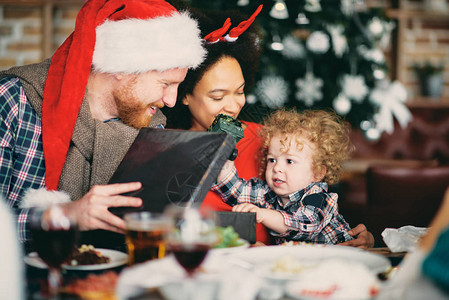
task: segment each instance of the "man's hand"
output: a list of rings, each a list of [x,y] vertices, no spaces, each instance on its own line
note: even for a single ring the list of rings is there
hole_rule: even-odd
[[[102,229],[120,233],[124,233],[125,227],[125,221],[119,217],[111,213],[108,209],[110,207],[120,207],[124,206],[133,207],[138,207],[142,205],[142,199],[134,197],[122,196],[121,194],[138,190],[142,186],[140,182],[133,182],[131,183],[123,183],[93,186],[89,192],[80,199],[63,205],[62,208],[77,221],[80,230],[87,230]]]
[[[347,232],[356,239],[353,240],[344,242],[345,243],[340,243],[339,245],[356,247],[359,248],[363,249],[372,248],[374,245],[374,239],[373,235],[369,232],[364,224],[359,224],[354,228]]]

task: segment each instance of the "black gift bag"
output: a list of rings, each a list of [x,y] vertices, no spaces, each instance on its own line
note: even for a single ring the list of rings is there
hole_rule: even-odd
[[[142,182],[142,190],[128,194],[136,197],[140,197],[143,201],[143,206],[139,208],[126,207],[110,208],[110,212],[122,217],[124,213],[139,210],[154,212],[162,212],[170,204],[182,206],[199,206],[215,181],[222,167],[235,147],[234,139],[228,134],[224,133],[200,132],[181,130],[142,128],[122,161],[108,183],[117,183],[138,181]]]
[[[247,240],[250,244],[254,244],[256,241],[256,213],[249,212],[245,213],[241,212],[217,212],[218,222],[221,227],[232,226],[237,233],[238,233],[240,238]]]

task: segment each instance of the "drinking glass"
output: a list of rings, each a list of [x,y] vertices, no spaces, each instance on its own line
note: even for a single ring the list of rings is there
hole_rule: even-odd
[[[142,212],[134,212],[123,215],[126,223],[126,231],[125,236],[129,257],[129,265],[145,262],[146,261],[165,257],[166,252],[165,235],[172,227],[172,220],[168,217],[160,213]]]
[[[166,237],[168,250],[172,253],[179,264],[185,271],[187,276],[185,289],[186,299],[194,299],[193,294],[193,280],[196,272],[205,259],[210,248],[218,242],[219,238],[216,227],[215,216],[212,212],[202,211],[192,208],[177,208],[174,214],[172,209],[171,214],[175,225],[172,231]]]
[[[50,299],[57,299],[60,286],[62,281],[61,266],[69,257],[74,250],[76,246],[78,238],[78,228],[77,223],[64,213],[60,206],[55,205],[49,208],[49,218],[45,220],[40,218],[31,220],[30,227],[32,237],[32,241],[34,249],[42,260],[48,266],[48,291]]]

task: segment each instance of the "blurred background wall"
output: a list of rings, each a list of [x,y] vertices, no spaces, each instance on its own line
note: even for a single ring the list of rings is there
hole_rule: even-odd
[[[404,86],[407,92],[407,102],[449,102],[449,5],[447,0],[246,0],[189,0],[188,4],[204,9],[237,9],[251,14],[260,3],[264,4],[264,9],[256,21],[264,29],[264,52],[256,86],[248,92],[248,103],[269,110],[283,106],[308,107],[331,107],[344,116],[357,128],[362,120],[373,122],[373,117],[380,105],[370,98],[370,93],[378,86],[385,92],[388,86],[383,79],[387,79],[390,84],[396,80]],[[72,31],[77,13],[86,0],[0,0],[0,69],[6,69],[12,66],[37,62],[50,56]],[[416,68],[426,64],[434,66],[421,72],[440,72],[442,80],[440,91],[430,97],[422,93]],[[351,75],[346,82],[352,83],[353,95],[345,95],[342,77],[347,74]],[[355,75],[361,75],[364,82],[360,81]]]

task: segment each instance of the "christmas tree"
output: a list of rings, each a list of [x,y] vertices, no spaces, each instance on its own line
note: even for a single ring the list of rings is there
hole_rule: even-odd
[[[367,7],[363,0],[223,0],[219,1],[201,0],[191,0],[191,6],[203,9],[237,9],[251,15],[259,5],[264,4],[263,10],[255,20],[264,31],[263,50],[256,84],[247,93],[247,104],[239,117],[255,121],[259,121],[272,110],[283,107],[299,109],[314,108],[333,109],[351,123],[354,128],[361,128],[371,140],[378,138],[383,131],[391,133],[393,129],[393,118],[396,118],[401,126],[405,126],[410,119],[410,114],[405,106],[406,94],[404,87],[398,82],[391,82],[384,51],[389,46],[391,33],[395,26],[393,22],[387,18],[383,9]]]

